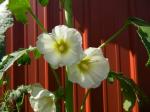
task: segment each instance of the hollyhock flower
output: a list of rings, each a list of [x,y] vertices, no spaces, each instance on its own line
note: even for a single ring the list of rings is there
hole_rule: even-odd
[[[95,88],[99,86],[101,82],[102,81],[107,78],[107,76],[109,72],[109,66],[108,59],[107,59],[104,57],[102,52],[100,48],[93,48],[91,47],[85,50],[85,55],[86,55],[78,64],[74,64],[70,66],[67,67],[68,73],[68,79],[73,82],[76,83],[77,83],[84,88]]]
[[[30,99],[30,101],[29,99],[32,109],[33,107],[34,112],[56,112],[55,99],[55,98],[54,94],[53,94],[47,90],[42,87],[42,86],[38,84],[35,84],[31,86],[31,90],[30,95],[31,93]]]
[[[57,69],[55,68],[61,67],[65,65],[70,65],[76,62],[81,61],[79,60],[83,57],[82,42],[82,38],[80,34],[77,30],[72,28],[68,28],[67,26],[63,25],[58,25],[60,26],[56,26],[52,31],[53,32],[48,34],[44,33],[40,35],[39,34],[38,41],[36,43],[37,47],[42,54],[43,52],[44,56],[45,60],[46,60],[51,64],[52,68]]]

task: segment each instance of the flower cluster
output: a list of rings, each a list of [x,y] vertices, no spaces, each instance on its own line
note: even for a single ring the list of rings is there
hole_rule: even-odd
[[[44,54],[44,58],[49,62],[52,68],[56,69],[59,67],[65,66],[67,67],[68,75],[68,79],[73,82],[76,83],[85,88],[95,88],[99,86],[102,80],[103,80],[107,77],[109,70],[109,66],[108,59],[106,59],[103,55],[101,48],[95,48],[91,47],[83,51],[82,44],[82,37],[81,35],[76,29],[70,28],[64,25],[60,25],[55,27],[52,31],[52,33],[44,33],[39,35],[37,43],[36,42],[37,47],[42,54]]]

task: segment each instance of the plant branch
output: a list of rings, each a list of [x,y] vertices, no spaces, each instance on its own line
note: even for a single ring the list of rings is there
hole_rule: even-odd
[[[33,13],[32,9],[29,9],[29,11],[31,15],[35,20],[38,25],[43,32],[47,32],[47,31],[44,27],[44,26],[40,21],[37,16]]]
[[[88,89],[88,90],[84,96],[82,102],[80,109],[80,112],[83,112],[85,107],[86,100],[92,89]]]
[[[39,27],[40,27],[42,31],[47,33],[47,31],[44,27],[43,25],[38,18],[33,12],[32,9],[29,9],[29,11],[32,16],[35,20]],[[56,84],[57,83],[60,88],[61,86],[60,82],[57,72],[53,69],[51,69],[54,76],[56,80]]]
[[[57,85],[60,87],[61,87],[61,86],[58,74],[57,73],[53,68],[52,71],[52,72],[56,80]]]
[[[106,45],[118,37],[130,24],[130,21],[128,19],[121,28],[116,32],[107,40],[102,44],[98,47],[102,48],[106,46]]]
[[[66,92],[65,96],[65,100],[66,112],[73,112],[73,83],[69,81],[67,77],[66,78],[66,83],[65,92]],[[73,17],[72,14],[73,16],[72,11],[72,0],[62,0],[64,1],[60,3],[64,3],[61,5],[65,7],[62,8],[64,8],[65,18],[65,22],[68,27],[72,27],[73,25],[73,20],[72,19]],[[67,74],[67,69],[66,72]]]
[[[73,19],[72,8],[72,0],[65,0],[63,1],[64,5],[63,3],[64,7],[65,17],[65,22],[68,27],[72,27],[73,25],[73,21],[72,17]]]

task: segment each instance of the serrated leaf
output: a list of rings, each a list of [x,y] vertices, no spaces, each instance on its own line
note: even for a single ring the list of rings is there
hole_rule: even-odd
[[[134,105],[136,100],[136,93],[135,95],[134,91],[131,86],[127,83],[126,82],[125,80],[121,79],[120,80],[121,88],[124,98],[123,104],[123,108],[125,111],[130,112]],[[129,101],[128,102],[128,103],[125,102]],[[129,104],[130,101],[130,106]]]
[[[147,51],[149,58],[146,64],[146,66],[149,66],[150,68],[150,25],[149,27],[143,26],[139,28],[138,31],[137,31],[142,41],[142,42],[144,45]]]
[[[135,82],[131,79],[124,76],[120,73],[110,72],[108,76],[108,78],[110,77],[116,79],[120,82],[121,86],[121,90],[123,94],[124,98],[124,100],[123,107],[125,111],[130,112],[134,105],[137,98],[138,103],[141,104],[141,102],[146,101],[146,102],[148,101],[148,97],[144,94]]]
[[[16,61],[25,54],[30,51],[32,51],[37,48],[33,47],[30,47],[27,49],[25,49],[17,51],[3,57],[1,62],[0,63],[0,81],[2,79],[4,72],[10,68],[14,63]]]
[[[41,5],[44,6],[48,5],[49,1],[50,0],[38,0]]]
[[[8,6],[9,10],[12,12],[16,19],[17,20],[21,22],[26,23],[27,21],[27,15],[26,15],[29,10],[30,8],[31,10],[30,1],[28,0],[10,0]]]
[[[147,51],[147,52],[149,58],[146,64],[146,66],[150,66],[150,23],[146,22],[143,20],[136,18],[129,18],[130,23],[134,25],[138,28],[137,31],[138,34],[143,44]]]

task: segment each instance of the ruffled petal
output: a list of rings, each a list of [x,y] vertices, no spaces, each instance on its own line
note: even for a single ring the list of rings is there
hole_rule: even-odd
[[[65,65],[60,61],[62,60],[61,56],[54,51],[55,52],[50,52],[44,55],[44,59],[49,63],[50,63],[51,67],[55,69],[58,69],[56,68],[61,67]]]
[[[64,37],[66,33],[69,28],[67,26],[63,25],[57,25],[59,26],[54,26],[56,27],[52,29],[52,34],[56,36],[54,37],[57,39],[65,38]]]
[[[76,64],[72,65],[74,66],[69,66],[68,69],[69,73],[68,75],[68,79],[73,82],[77,83],[84,88],[95,88],[97,87],[102,83],[100,82],[107,78],[109,71],[109,63],[107,58],[104,58],[103,54],[100,48],[94,48],[90,47],[90,48],[85,50],[85,52],[86,56],[82,59],[80,63]],[[84,67],[86,68],[82,68],[82,66],[82,64],[88,64],[85,66],[83,66]]]
[[[31,93],[30,93],[31,95],[29,100],[31,105],[31,106],[35,112],[56,112],[55,100],[55,96],[50,92],[47,90],[43,88],[39,84],[35,84],[31,86]]]
[[[54,40],[52,35],[50,34],[43,33],[38,36],[38,41],[36,43],[37,48],[38,48],[41,53],[45,54],[51,51],[52,50],[55,43],[55,40]]]
[[[39,35],[37,43],[37,47],[42,54],[44,54],[44,58],[51,64],[52,68],[57,69],[59,67],[65,66],[69,66],[75,63],[78,63],[83,57],[84,56],[82,46],[82,38],[79,32],[76,30],[72,28],[68,28],[68,27],[64,25],[60,25],[58,26],[57,26],[53,29],[51,34],[48,34],[44,33],[40,35]]]

